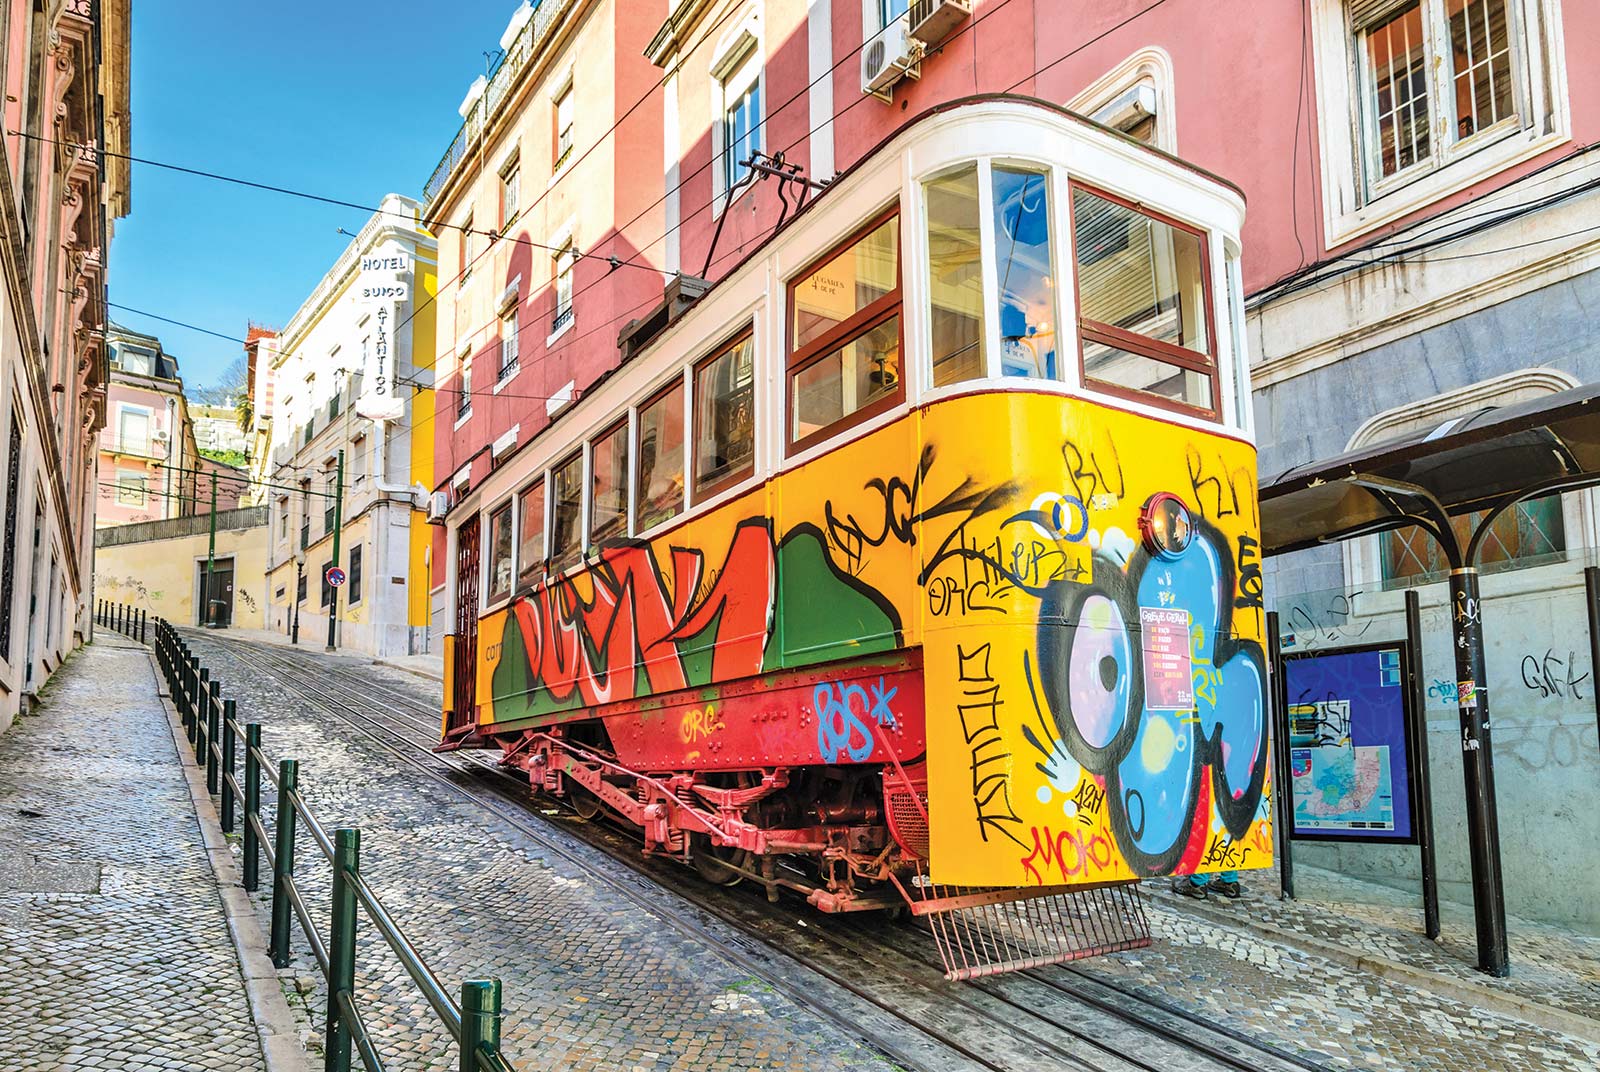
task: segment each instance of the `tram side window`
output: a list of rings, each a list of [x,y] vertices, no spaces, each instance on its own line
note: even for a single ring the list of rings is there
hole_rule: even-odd
[[[552,472],[554,503],[550,555],[553,568],[563,570],[579,561],[582,554],[581,535],[583,459],[581,452],[573,455]]]
[[[851,238],[844,247],[801,275],[790,287],[791,350],[788,363],[790,424],[788,440],[791,450],[801,448],[896,404],[904,395],[900,372],[900,326],[899,217],[891,214]]]
[[[635,532],[644,531],[681,513],[684,508],[685,479],[684,458],[684,411],[683,386],[681,378],[640,406],[637,421],[637,485],[635,491],[636,515]]]
[[[522,491],[519,497],[519,536],[517,554],[518,583],[521,588],[531,586],[536,580],[545,558],[545,481],[541,478]]]
[[[1049,379],[1057,378],[1056,359],[1055,300],[1047,175],[1038,171],[995,165],[992,170],[996,278],[998,286],[1002,374]]]
[[[1209,310],[1206,240],[1200,232],[1141,210],[1110,195],[1075,185],[1072,191],[1079,319],[1084,377],[1102,388],[1215,416],[1218,407],[1215,353]]]
[[[978,168],[974,165],[928,182],[925,189],[930,279],[933,384],[937,387],[981,377],[984,373],[982,342],[984,335],[984,308]]]
[[[591,464],[592,478],[591,495],[590,548],[599,547],[605,540],[627,535],[628,503],[628,426],[625,418],[592,442],[591,449]]]
[[[752,338],[747,334],[696,366],[693,385],[694,423],[694,498],[698,502],[739,481],[752,471],[755,439],[754,404],[754,354]]]
[[[512,507],[509,501],[491,514],[490,525],[489,590],[487,596],[488,602],[492,603],[509,596],[512,582]]]

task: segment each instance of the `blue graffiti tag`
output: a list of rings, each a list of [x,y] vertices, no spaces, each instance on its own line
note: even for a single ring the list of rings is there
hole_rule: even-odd
[[[888,687],[881,676],[878,683],[871,687],[871,695],[859,685],[839,682],[819,684],[815,689],[814,700],[818,722],[818,743],[824,762],[838,763],[841,752],[854,762],[864,762],[872,754],[874,742],[868,719],[882,727],[894,727],[899,724],[889,704],[898,691],[898,687]]]

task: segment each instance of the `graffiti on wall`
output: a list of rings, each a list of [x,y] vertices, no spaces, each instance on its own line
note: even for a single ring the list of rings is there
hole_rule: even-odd
[[[770,696],[811,670],[907,650],[921,651],[917,688],[879,672],[806,677],[789,742],[803,739],[812,763],[926,763],[933,880],[968,886],[1092,881],[1269,864],[1271,855],[1259,540],[1253,452],[1247,445],[1079,401],[1009,392],[956,399],[870,434],[654,541],[616,540],[598,551],[588,568],[543,584],[481,620],[478,682],[484,722],[529,726],[581,709],[672,695],[693,697],[661,723],[686,760],[762,708],[715,691],[754,678]],[[1169,558],[1154,554],[1138,540],[1140,510],[1157,491],[1177,494],[1193,517],[1191,542]],[[917,752],[891,756],[889,741],[915,740]]]

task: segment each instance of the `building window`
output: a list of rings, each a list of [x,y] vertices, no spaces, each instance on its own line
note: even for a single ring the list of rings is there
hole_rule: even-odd
[[[1543,564],[1565,554],[1566,544],[1561,495],[1557,494],[1522,502],[1503,512],[1492,524],[1482,543],[1478,564],[1483,573],[1498,572]],[[1381,538],[1381,560],[1384,589],[1404,588],[1445,579],[1451,569],[1437,541],[1420,528],[1410,527],[1385,533]],[[1486,511],[1476,511],[1450,519],[1459,546],[1466,547],[1471,535],[1486,515]]]
[[[1057,379],[1054,294],[1047,176],[1041,172],[995,164],[992,168],[993,221],[996,249],[994,277],[997,281],[1000,330],[1001,369],[1004,375]]]
[[[335,589],[329,581],[328,574],[334,563],[330,560],[324,562],[319,572],[321,580],[320,585],[320,606],[325,608],[332,606],[335,596]]]
[[[685,504],[684,427],[684,388],[680,378],[644,403],[638,410],[636,455],[638,467],[635,492],[636,512],[635,532],[645,531],[682,513]]]
[[[694,423],[694,498],[698,502],[741,480],[753,470],[754,444],[754,362],[752,337],[746,334],[696,366],[693,385]]]
[[[304,549],[310,545],[311,510],[309,501],[310,491],[310,481],[306,480],[301,483],[302,492],[301,505],[300,547]]]
[[[144,456],[148,456],[150,451],[150,437],[151,413],[146,409],[124,406],[119,409],[118,440],[118,452],[126,454]]]
[[[303,603],[307,600],[308,582],[307,578],[302,572],[297,579],[297,595],[296,599],[297,603]]]
[[[908,11],[912,0],[878,0],[880,27],[885,27]]]
[[[367,474],[367,457],[369,450],[368,437],[363,434],[352,439],[351,452],[352,485],[358,486],[366,480]]]
[[[572,241],[569,239],[559,247],[554,259],[556,305],[551,328],[552,334],[558,334],[572,323],[574,317],[573,308],[573,269],[577,259],[576,252]]]
[[[499,371],[498,380],[502,383],[518,370],[519,358],[519,343],[517,313],[515,307],[502,319]]]
[[[492,603],[510,596],[513,572],[512,504],[508,501],[491,514],[489,527],[490,535],[488,603]]]
[[[277,501],[279,513],[278,539],[287,539],[288,535],[289,507],[289,500],[287,496],[282,496]]]
[[[502,232],[515,222],[519,208],[520,166],[516,157],[501,171],[501,196],[500,215]]]
[[[116,500],[119,505],[138,507],[145,507],[148,502],[147,482],[145,474],[131,471],[118,471],[116,481],[117,485]]]
[[[791,337],[788,367],[789,443],[791,451],[802,448],[892,406],[904,396],[899,370],[900,340],[899,216],[893,213],[870,224],[789,285]]]
[[[133,347],[123,346],[118,348],[118,365],[123,371],[134,374],[149,376],[154,375],[154,356],[150,351]]]
[[[324,510],[324,535],[332,534],[335,526],[337,496],[338,490],[337,477],[334,471],[330,470],[326,473],[325,482],[326,495]]]
[[[562,570],[582,559],[582,535],[583,459],[580,451],[574,454],[553,471],[554,507],[550,554],[553,565],[558,570]]]
[[[935,387],[983,377],[984,299],[980,228],[980,191],[977,166],[973,165],[925,184],[929,261],[929,290],[931,311],[933,383]]]
[[[350,548],[348,583],[349,592],[348,597],[349,604],[354,605],[362,599],[362,572],[363,546],[359,543]]]
[[[519,498],[517,565],[519,587],[525,588],[533,585],[545,560],[545,481],[540,479],[521,492]]]
[[[341,393],[337,386],[335,390],[328,400],[328,413],[327,422],[330,426],[339,415],[341,404]]]
[[[12,657],[12,632],[14,588],[14,579],[18,571],[16,560],[21,460],[22,414],[14,408],[10,416],[5,493],[6,511],[4,526],[3,549],[0,553],[0,658],[9,663]]]
[[[728,72],[721,80],[723,105],[721,121],[723,151],[722,177],[725,195],[731,197],[735,187],[750,170],[743,164],[762,148],[761,103],[761,59],[759,46],[752,40],[747,49],[728,66]]]
[[[573,149],[574,143],[574,97],[572,85],[568,83],[555,98],[553,109],[554,133],[554,160],[553,169],[558,170],[565,164]]]
[[[628,504],[628,423],[624,419],[596,438],[591,446],[590,532],[589,543],[590,549],[599,548],[605,541],[627,534]]]
[[[1218,408],[1210,309],[1207,243],[1201,232],[1137,208],[1112,196],[1073,184],[1072,201],[1077,290],[1083,376],[1103,391],[1215,416]]]
[[[472,367],[470,358],[462,362],[458,378],[457,420],[462,419],[468,416],[471,410],[472,390]]]

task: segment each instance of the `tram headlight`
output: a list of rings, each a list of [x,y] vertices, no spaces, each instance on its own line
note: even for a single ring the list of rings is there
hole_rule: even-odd
[[[1187,548],[1193,539],[1194,527],[1190,512],[1179,497],[1169,492],[1161,492],[1151,497],[1142,508],[1139,521],[1140,535],[1145,546],[1152,554],[1165,558],[1175,558]]]

